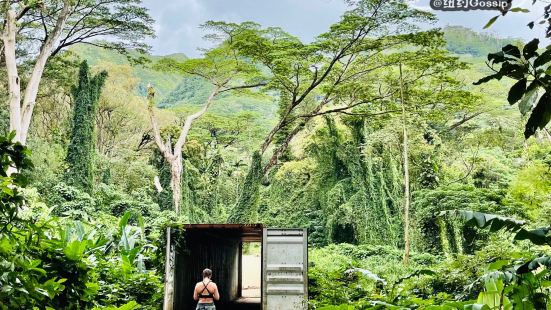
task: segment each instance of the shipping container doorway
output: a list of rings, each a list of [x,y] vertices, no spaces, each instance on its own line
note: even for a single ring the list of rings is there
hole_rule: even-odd
[[[260,260],[262,249],[251,249],[251,244],[261,245],[263,229],[262,225],[213,224],[196,224],[192,225],[185,225],[182,230],[176,233],[173,241],[176,245],[176,250],[174,262],[174,285],[173,310],[187,310],[194,309],[197,302],[192,299],[192,294],[195,284],[201,280],[201,272],[205,267],[213,270],[213,281],[217,283],[221,296],[221,300],[215,303],[217,310],[260,310],[262,305],[261,292],[261,284],[258,289],[258,298],[243,298],[243,284],[250,288],[253,284],[254,278],[249,276],[255,269],[249,270],[250,261],[255,259],[247,257],[245,262],[242,256],[245,247],[246,253],[259,252],[258,265],[262,265]],[[247,272],[247,279],[243,282],[243,274],[245,268]],[[262,273],[260,268],[255,272],[259,278]],[[252,294],[252,290],[246,289],[245,294]]]
[[[194,310],[197,302],[191,297],[196,283],[202,279],[201,272],[205,267],[213,270],[213,281],[217,283],[222,298],[216,302],[216,310],[307,310],[308,284],[307,230],[298,228],[265,228],[260,224],[191,224],[167,230],[170,242],[167,248],[167,268],[173,275],[172,289],[165,290],[164,310]],[[260,288],[256,290],[257,274],[261,274]],[[260,297],[249,298],[245,296],[256,296],[260,292]],[[255,243],[260,245],[249,245]]]
[[[249,302],[260,303],[261,301],[261,282],[262,276],[261,272],[262,260],[261,256],[262,252],[261,246],[261,242],[243,242],[241,252],[241,271],[240,269],[241,277],[241,298]]]

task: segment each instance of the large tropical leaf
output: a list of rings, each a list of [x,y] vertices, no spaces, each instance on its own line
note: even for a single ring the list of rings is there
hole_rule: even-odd
[[[128,223],[132,213],[129,211],[127,211],[122,217],[119,222],[119,230],[122,236],[123,231],[124,233],[125,227],[126,227]]]
[[[538,49],[539,41],[537,38],[532,40],[525,45],[523,49],[523,55],[525,58],[527,60],[535,56],[538,56],[537,49]]]
[[[537,104],[533,110],[525,126],[525,139],[535,134],[538,129],[542,129],[548,124],[551,119],[551,105],[550,103],[551,99],[551,95],[546,91],[540,98]]]
[[[480,293],[477,300],[477,303],[473,305],[473,309],[495,309],[512,310],[513,306],[509,299],[505,295],[504,297],[503,291],[505,287],[501,279],[488,278],[485,284],[485,291]],[[487,306],[488,308],[483,307]]]
[[[495,232],[504,229],[507,231],[516,232],[514,239],[518,241],[527,240],[537,245],[551,245],[551,226],[529,230],[522,227],[527,223],[525,221],[519,220],[513,218],[496,215],[464,210],[450,210],[448,211],[442,211],[438,216],[446,216],[444,215],[458,217],[464,220],[467,225],[472,225],[481,228],[485,228],[490,227],[490,232]]]
[[[436,276],[437,274],[437,273],[431,270],[425,269],[419,269],[421,270],[416,270],[416,271],[410,274],[400,278],[394,283],[395,285],[400,283],[406,280],[419,276],[423,275],[432,276]]]
[[[526,77],[522,79],[518,80],[510,89],[509,93],[508,94],[508,101],[511,105],[515,103],[521,99],[524,95],[526,91],[527,81]]]
[[[449,210],[440,212],[439,216],[451,216],[460,218],[464,220],[467,225],[471,225],[475,226],[479,228],[485,228],[490,227],[490,231],[495,232],[504,229],[508,231],[519,231],[527,223],[522,220],[518,220],[514,218],[497,215],[465,210]]]
[[[529,86],[526,93],[525,93],[523,97],[519,103],[519,110],[523,116],[524,115],[525,115],[532,110],[533,107],[536,102],[538,95],[537,87],[531,87]],[[534,84],[534,82],[531,83]]]
[[[519,230],[515,237],[515,240],[528,240],[537,245],[551,245],[551,227],[546,227],[530,230],[523,229]]]
[[[522,274],[534,271],[541,267],[544,267],[551,268],[551,257],[549,256],[543,256],[537,258],[517,267],[516,269],[517,273]]]

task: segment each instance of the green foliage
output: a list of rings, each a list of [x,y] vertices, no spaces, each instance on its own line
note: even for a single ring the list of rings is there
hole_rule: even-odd
[[[317,169],[316,164],[313,160],[308,159],[301,161],[291,161],[283,164],[271,178],[271,182],[269,188],[261,191],[259,206],[259,215],[262,222],[271,227],[309,227],[309,238],[310,242],[317,245],[326,243],[325,229],[320,226],[323,220],[319,218],[321,214],[316,205],[317,197],[319,194],[316,181],[312,174]]]
[[[300,226],[309,228],[313,243],[322,245],[333,242],[384,244],[397,244],[400,232],[397,224],[400,218],[396,216],[399,207],[396,203],[401,197],[401,178],[397,171],[397,158],[399,154],[390,147],[370,148],[364,146],[364,132],[355,130],[363,127],[357,123],[344,127],[330,118],[326,118],[325,126],[317,128],[306,145],[307,159],[287,162],[280,167],[276,173],[271,176],[270,186],[263,193],[261,208],[263,221],[274,226]],[[361,138],[350,139],[351,134]]]
[[[236,205],[234,206],[229,218],[228,217],[228,222],[233,223],[249,223],[255,221],[259,198],[260,184],[263,175],[262,166],[262,158],[259,152],[255,152],[253,155],[252,161],[248,172],[242,187],[242,189]]]
[[[73,88],[73,96],[75,103],[74,109],[70,142],[68,148],[66,161],[68,166],[65,177],[67,183],[83,189],[88,192],[91,192],[93,188],[93,165],[95,150],[94,126],[98,103],[103,86],[108,73],[104,71],[94,76],[90,76],[89,67],[86,61],[83,61],[80,68],[78,85]]]
[[[8,109],[0,109],[0,135],[5,136],[7,136],[9,131],[9,113]]]
[[[160,290],[162,286],[160,279],[154,272],[146,270],[144,262],[149,254],[143,245],[143,229],[128,224],[129,216],[125,216],[121,221],[120,231],[112,237],[105,236],[79,222],[70,221],[66,223],[56,222],[52,224],[38,223],[17,231],[10,247],[3,247],[1,253],[3,257],[17,253],[12,270],[6,277],[9,283],[5,283],[0,300],[9,307],[26,308],[41,305],[46,305],[53,308],[86,308],[96,305],[121,305],[131,300],[139,302],[148,309],[155,309],[160,299]],[[112,243],[116,245],[113,251]],[[8,264],[5,260],[2,265]],[[6,240],[2,239],[3,245]]]
[[[142,272],[136,272],[131,269],[123,269],[117,261],[112,260],[110,261],[103,261],[95,268],[96,276],[99,280],[99,288],[96,298],[103,307],[108,306],[121,306],[128,303],[133,302],[140,305],[139,309],[157,309],[162,300],[161,288],[163,287],[162,279],[154,271]]]
[[[481,79],[475,83],[476,86],[494,79],[500,80],[501,78],[506,77],[516,80],[515,84],[510,88],[508,95],[508,102],[512,105],[519,102],[519,108],[522,115],[525,115],[531,112],[526,124],[524,135],[528,138],[534,135],[538,129],[543,129],[551,119],[551,111],[549,107],[550,94],[547,92],[551,86],[550,81],[550,77],[546,72],[547,65],[551,60],[551,51],[538,52],[539,39],[535,39],[525,44],[521,51],[517,46],[511,44],[504,46],[500,52],[488,54],[488,61],[491,66],[500,65],[499,71],[494,69],[495,73]],[[538,100],[538,91],[544,92]]]
[[[96,202],[89,194],[75,187],[62,183],[58,183],[48,192],[47,201],[49,205],[53,208],[52,214],[59,216],[63,215],[68,216],[73,216],[77,218],[84,216],[86,217],[96,210]]]
[[[477,304],[486,306],[490,309],[498,308],[509,309],[516,307],[524,309],[545,309],[551,300],[549,296],[551,285],[549,285],[551,260],[550,256],[545,255],[534,258],[523,256],[520,266],[518,260],[512,264],[506,261],[491,265],[488,273],[481,278],[485,284],[485,290],[479,294]],[[450,214],[460,215],[468,224],[481,228],[490,227],[490,231],[507,230],[515,232],[514,240],[527,240],[536,245],[551,245],[551,235],[549,235],[550,228],[548,227],[530,230],[524,227],[525,222],[490,214],[467,211],[454,211]]]
[[[30,151],[24,146],[19,143],[13,143],[15,135],[14,131],[6,136],[0,136],[0,227],[0,234],[9,233],[14,222],[17,218],[18,211],[24,204],[24,200],[19,188],[26,186],[27,182],[26,177],[20,172],[24,169],[31,169],[33,166],[29,159]],[[9,169],[15,170],[8,174]]]
[[[346,244],[340,244],[310,251],[309,282],[310,306],[315,309],[344,304],[353,306],[357,309],[385,309],[380,305],[386,305],[390,307],[394,305],[406,306],[415,305],[432,305],[444,300],[452,300],[451,296],[442,291],[450,287],[442,285],[429,286],[432,279],[440,279],[444,273],[435,274],[434,270],[437,265],[438,259],[432,255],[412,253],[412,261],[410,266],[401,265],[402,253],[390,247],[379,246],[375,247],[365,245],[357,246]],[[436,289],[432,292],[428,287]],[[425,290],[431,292],[425,295]]]
[[[128,194],[112,186],[102,184],[95,194],[97,201],[98,208],[103,211],[116,217],[119,217],[129,211],[134,214],[149,217],[159,212],[159,206],[153,201],[147,188],[138,189]]]
[[[146,247],[143,222],[139,216],[137,221],[141,227],[129,225],[130,213],[126,214],[120,222],[119,231],[112,235],[103,235],[94,229],[100,225],[88,225],[72,220],[68,216],[64,219],[27,215],[39,209],[27,210],[27,204],[22,195],[26,180],[20,172],[33,166],[28,159],[29,151],[19,144],[12,144],[11,137],[0,137],[0,157],[2,165],[2,190],[0,194],[2,210],[0,237],[0,269],[2,273],[0,280],[0,304],[2,309],[29,309],[36,308],[71,309],[89,308],[101,305],[131,305],[128,301],[139,302],[147,309],[156,309],[160,299],[161,281],[155,273],[146,269],[147,257],[151,255],[152,246]],[[52,192],[51,203],[58,204],[53,209],[66,207],[66,212],[78,210],[84,215],[94,214],[94,202],[89,195],[69,186],[60,185]],[[15,168],[16,172],[7,176],[6,172],[9,166]],[[17,213],[23,209],[22,216]],[[117,245],[113,250],[112,244]]]
[[[311,308],[316,309],[323,307],[336,308],[345,305],[353,306],[357,309],[408,309],[412,307],[424,309],[466,309],[486,307],[495,310],[495,306],[516,307],[527,309],[545,309],[548,301],[548,257],[539,257],[529,260],[519,269],[519,257],[530,256],[529,252],[511,252],[511,247],[505,242],[501,241],[497,243],[490,242],[485,250],[472,255],[462,255],[443,261],[436,258],[412,253],[413,265],[406,268],[400,265],[401,253],[395,253],[387,248],[370,248],[365,246],[335,245],[310,251],[309,286]],[[396,265],[400,267],[391,268]]]
[[[483,234],[478,234],[456,221],[444,219],[437,216],[441,211],[459,209],[487,212],[501,212],[505,214],[512,214],[525,215],[521,206],[508,199],[506,191],[502,190],[488,189],[465,186],[449,186],[417,191],[414,195],[412,207],[415,211],[414,216],[417,233],[420,239],[416,242],[421,249],[433,253],[471,253],[480,248],[481,244],[487,237]]]
[[[534,145],[528,150],[532,155],[530,161],[520,169],[510,184],[509,190],[513,198],[523,204],[529,215],[529,219],[535,221],[542,223],[551,223],[551,218],[547,217],[549,205],[549,193],[551,193],[551,184],[549,181],[549,173],[548,154],[547,147],[543,147],[538,145]]]

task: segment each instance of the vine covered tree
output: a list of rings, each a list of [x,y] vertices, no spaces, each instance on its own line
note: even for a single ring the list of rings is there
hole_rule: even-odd
[[[244,182],[242,191],[239,198],[239,204],[235,206],[228,220],[231,223],[246,223],[254,220],[254,208],[251,207],[256,205],[259,197],[259,192],[255,189],[255,185],[261,181],[263,175],[262,172],[262,158],[259,152],[254,152],[250,169],[249,170]]]
[[[96,114],[101,92],[107,77],[107,72],[103,71],[91,77],[89,65],[84,60],[80,67],[78,85],[73,87],[74,107],[71,135],[66,160],[68,167],[65,176],[67,183],[91,192],[93,187],[93,160],[95,149],[94,143],[95,139],[94,135],[95,121]]]
[[[318,36],[314,42],[306,43],[278,28],[271,27],[266,29],[248,28],[234,36],[232,43],[243,57],[250,58],[266,67],[271,77],[269,88],[278,95],[279,101],[278,122],[268,133],[258,151],[261,156],[271,152],[268,160],[260,167],[262,175],[267,175],[285,156],[292,141],[316,116],[341,113],[345,113],[357,107],[387,100],[397,90],[383,85],[380,80],[367,78],[375,71],[395,66],[400,59],[386,57],[385,54],[395,52],[399,47],[409,44],[429,48],[441,41],[439,32],[433,30],[423,31],[417,26],[418,22],[431,22],[435,19],[432,14],[411,8],[406,3],[399,1],[373,0],[349,1],[351,9],[342,16],[341,20],[330,27],[329,31]],[[248,195],[242,195],[233,212],[244,213],[238,209],[254,208]],[[224,33],[231,24],[211,22],[211,27],[215,33]],[[256,182],[246,191],[259,191],[259,182]],[[358,83],[364,77],[369,83]],[[251,164],[251,169],[259,167]]]

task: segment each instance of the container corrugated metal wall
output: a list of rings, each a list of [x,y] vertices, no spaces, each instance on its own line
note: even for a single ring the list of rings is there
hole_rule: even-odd
[[[307,251],[307,229],[264,229],[263,236],[263,248],[262,303],[263,301],[262,309],[267,310],[290,310],[307,309],[307,268],[308,264]]]

